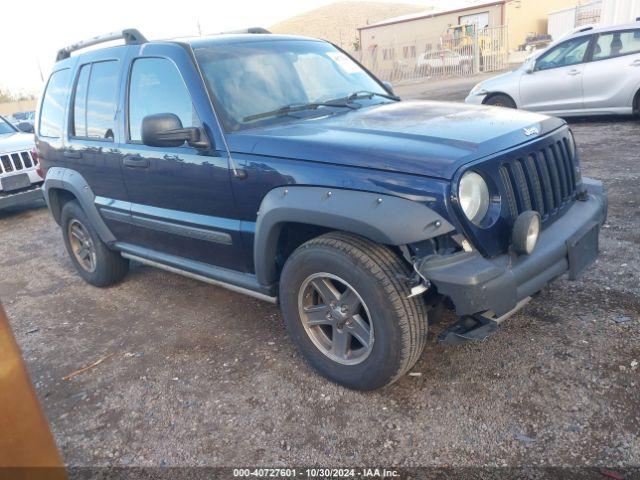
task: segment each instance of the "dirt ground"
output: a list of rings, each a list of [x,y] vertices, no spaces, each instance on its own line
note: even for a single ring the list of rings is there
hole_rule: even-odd
[[[434,337],[454,319],[450,316],[432,330],[429,342],[413,373],[386,389],[370,393],[351,392],[316,375],[299,357],[286,334],[278,308],[241,295],[147,267],[136,266],[122,285],[100,290],[84,283],[75,273],[64,249],[61,233],[45,208],[22,208],[0,212],[0,295],[66,464],[77,466],[115,465],[168,466],[308,465],[487,466],[604,466],[621,469],[640,465],[640,368],[634,367],[640,359],[640,122],[623,118],[571,122],[582,156],[584,174],[604,181],[609,194],[609,217],[601,233],[601,257],[577,283],[559,279],[484,343],[449,347],[438,344]],[[437,84],[430,92],[421,86],[411,95],[460,100],[469,88],[458,84],[452,89]],[[61,377],[108,354],[115,354],[97,367],[66,382]]]

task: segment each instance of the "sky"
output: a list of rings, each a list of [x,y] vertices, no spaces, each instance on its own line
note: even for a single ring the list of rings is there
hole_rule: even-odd
[[[157,1],[143,0],[43,0],[19,1],[5,0],[0,8],[0,20],[0,88],[8,89],[13,93],[39,93],[42,87],[41,70],[45,80],[52,67],[57,49],[97,35],[129,28],[138,28],[148,39],[156,39],[198,35],[198,23],[203,34],[213,33],[255,26],[267,27],[290,17],[334,2],[336,0],[227,0],[223,1],[207,0]],[[402,0],[393,2],[441,7],[450,4],[448,0]]]

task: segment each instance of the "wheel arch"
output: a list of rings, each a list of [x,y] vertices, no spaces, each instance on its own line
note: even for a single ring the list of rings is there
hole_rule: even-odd
[[[306,231],[288,250],[315,236],[334,230],[356,234],[377,243],[393,246],[406,245],[454,231],[454,227],[437,213],[423,204],[398,197],[362,191],[301,186],[273,188],[264,198],[259,210],[254,239],[254,261],[256,277],[261,285],[273,285],[278,279],[278,256],[282,243],[283,232],[289,232],[301,225]]]
[[[57,223],[61,224],[61,213],[65,203],[69,201],[76,200],[86,214],[102,241],[108,244],[114,243],[116,239],[102,219],[95,205],[95,195],[82,175],[75,171],[70,169],[59,167],[49,168],[43,186],[44,197],[49,209]]]
[[[633,114],[640,115],[640,89],[639,87],[637,91],[635,94],[634,99],[633,97],[632,110]]]

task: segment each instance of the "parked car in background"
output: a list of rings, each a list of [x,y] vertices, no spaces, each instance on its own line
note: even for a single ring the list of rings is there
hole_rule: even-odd
[[[471,91],[466,99],[466,103],[494,105],[527,110],[566,117],[573,116],[612,114],[640,114],[640,23],[626,25],[600,28],[586,27],[565,37],[544,50],[533,55],[518,69],[479,83]]]
[[[27,133],[34,133],[35,111],[27,111],[25,112],[18,112],[13,114],[8,120],[21,131]]]
[[[441,50],[425,52],[417,58],[416,65],[417,72],[422,76],[429,76],[432,72],[436,72],[440,74],[454,74],[452,73],[465,74],[471,72],[473,63],[473,57],[468,54],[463,54],[447,49],[441,49]]]
[[[453,103],[400,100],[394,92],[334,45],[320,40],[260,33],[201,37],[186,41],[149,41],[134,29],[60,49],[40,105],[35,138],[45,174],[45,198],[78,274],[88,283],[105,288],[124,279],[131,259],[279,304],[290,336],[308,362],[322,375],[353,389],[375,389],[392,383],[414,366],[426,344],[429,320],[451,304],[461,320],[442,334],[445,341],[481,340],[549,283],[566,272],[573,280],[597,258],[599,229],[606,216],[606,197],[601,183],[582,176],[573,136],[563,120],[532,113]],[[123,38],[126,44],[70,55],[83,47]]]
[[[41,188],[43,180],[38,171],[39,165],[37,155],[35,151],[34,136],[20,131],[2,116],[0,116],[0,209],[20,204],[29,203],[43,198]]]

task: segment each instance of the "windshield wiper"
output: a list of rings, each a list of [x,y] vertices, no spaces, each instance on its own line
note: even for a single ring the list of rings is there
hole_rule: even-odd
[[[374,96],[378,96],[396,101],[399,101],[401,98],[396,95],[370,91],[363,90],[352,93],[345,97],[339,99],[331,100],[336,102],[345,101],[351,101],[361,99],[370,99],[374,97]]]
[[[316,102],[297,104],[292,104],[281,107],[277,109],[247,116],[242,119],[245,122],[276,116],[288,115],[288,114],[299,111],[316,109],[322,106],[352,108],[357,108],[347,102],[340,99],[324,102]]]

